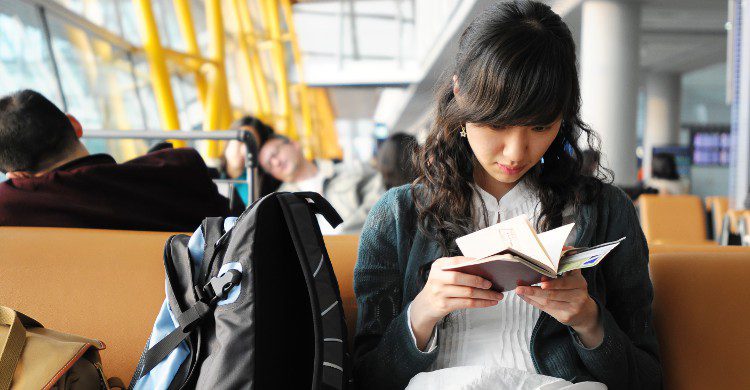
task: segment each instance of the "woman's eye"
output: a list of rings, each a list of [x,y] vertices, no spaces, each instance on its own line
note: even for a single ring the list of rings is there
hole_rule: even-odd
[[[549,126],[537,126],[533,127],[533,129],[534,131],[541,132],[545,131],[551,127]]]

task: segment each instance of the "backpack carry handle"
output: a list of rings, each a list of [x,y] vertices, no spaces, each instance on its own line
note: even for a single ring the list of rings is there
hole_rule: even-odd
[[[308,204],[315,213],[322,215],[333,228],[335,228],[343,222],[342,218],[329,202],[322,196],[318,193],[314,192],[295,192],[294,194],[307,200]]]

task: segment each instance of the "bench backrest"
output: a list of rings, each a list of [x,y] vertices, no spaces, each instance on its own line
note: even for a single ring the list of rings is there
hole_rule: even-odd
[[[707,244],[712,242],[707,239],[705,210],[700,198],[693,195],[664,195],[644,194],[639,197],[640,220],[646,238],[650,245],[659,244]]]
[[[50,328],[104,340],[108,347],[102,354],[107,374],[128,380],[134,369],[164,296],[163,245],[170,233],[137,232],[79,229],[34,228],[0,228],[0,304],[12,307],[32,316]],[[750,292],[745,286],[750,278],[750,248],[691,246],[655,246],[652,251],[650,268],[655,291],[654,313],[667,389],[750,388],[750,377],[744,375],[746,362],[750,356],[750,314],[747,310]],[[340,286],[351,342],[356,319],[356,304],[352,287],[358,240],[357,236],[326,236],[325,240]]]
[[[163,253],[166,240],[172,233],[81,229],[1,227],[0,235],[0,305],[9,306],[34,318],[49,328],[102,340],[108,347],[102,354],[106,375],[119,377],[127,382],[131,377],[149,335],[156,316],[164,299],[164,282]],[[357,236],[329,236],[325,238],[340,286],[346,318],[351,330],[356,319],[356,304],[352,290],[353,272],[358,242]]]
[[[750,389],[750,378],[747,374],[747,363],[750,357],[750,313],[748,309],[750,294],[747,284],[750,279],[750,247],[724,247],[704,248],[700,251],[689,251],[684,247],[673,247],[669,253],[667,247],[661,248],[651,255],[650,271],[655,293],[654,304],[654,320],[659,338],[661,359],[665,381],[665,387],[669,389]]]

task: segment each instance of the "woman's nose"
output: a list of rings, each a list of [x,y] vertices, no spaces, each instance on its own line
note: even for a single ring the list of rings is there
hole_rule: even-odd
[[[503,152],[504,157],[508,160],[507,162],[522,162],[527,151],[528,145],[527,133],[525,129],[521,127],[515,127],[509,131],[504,145]]]

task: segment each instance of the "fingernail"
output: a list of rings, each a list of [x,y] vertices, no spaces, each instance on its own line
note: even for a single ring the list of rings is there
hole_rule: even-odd
[[[483,283],[483,287],[486,289],[490,288],[492,285],[492,283],[488,281],[486,281]]]
[[[503,298],[503,294],[501,293],[497,293],[496,295],[496,299],[498,300],[502,300]]]

